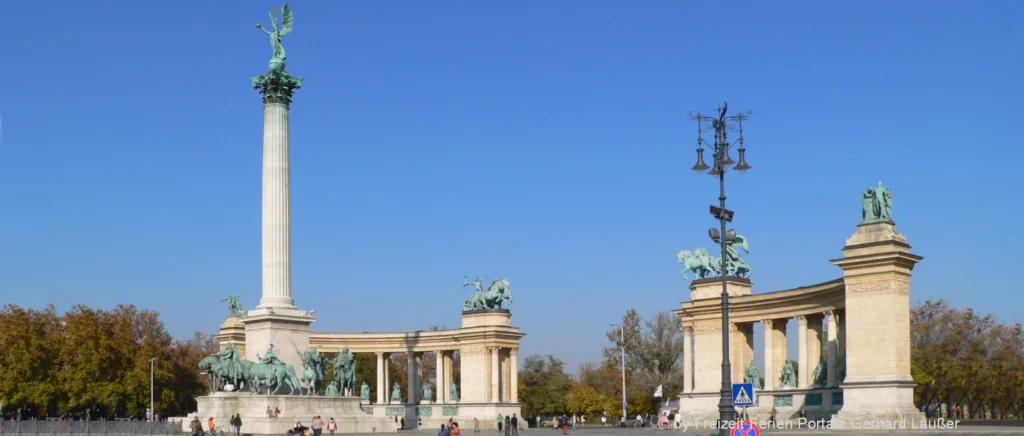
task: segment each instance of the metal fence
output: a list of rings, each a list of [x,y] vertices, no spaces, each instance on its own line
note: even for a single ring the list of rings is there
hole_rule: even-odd
[[[183,434],[181,422],[114,421],[101,420],[89,421],[30,420],[29,420],[12,420],[8,421],[0,421],[0,434],[11,435],[15,434],[36,435],[84,435],[88,434],[103,435],[134,435],[179,436]]]

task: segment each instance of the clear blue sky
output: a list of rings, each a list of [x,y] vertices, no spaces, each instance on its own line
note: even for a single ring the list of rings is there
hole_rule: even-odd
[[[726,182],[737,228],[751,240],[755,292],[775,291],[837,278],[841,272],[831,264],[859,218],[858,194],[880,180],[893,189],[897,227],[925,260],[913,271],[912,300],[940,298],[1015,322],[1023,321],[1021,292],[1021,128],[1024,4],[1012,1],[958,2],[700,2],[666,1],[387,2],[295,1],[296,30],[285,39],[290,71],[307,79],[292,107],[293,292],[300,307],[318,310],[320,331],[400,331],[459,324],[463,274],[511,278],[514,321],[527,334],[521,354],[556,353],[572,365],[599,359],[605,331],[630,306],[647,315],[676,308],[689,297],[674,252],[710,243],[705,236],[718,187],[711,177],[692,174],[695,129],[686,112],[712,110],[721,102],[755,113],[745,129],[752,171]],[[216,330],[226,311],[219,299],[237,291],[250,308],[260,293],[261,102],[247,79],[264,71],[271,52],[266,36],[255,28],[271,5],[247,2],[7,2],[6,41],[0,85],[0,297],[23,306],[130,303],[159,311],[174,336]]]

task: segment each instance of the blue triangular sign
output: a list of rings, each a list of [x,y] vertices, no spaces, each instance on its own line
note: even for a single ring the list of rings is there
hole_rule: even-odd
[[[733,405],[742,407],[754,405],[754,395],[752,383],[738,383],[733,385]]]

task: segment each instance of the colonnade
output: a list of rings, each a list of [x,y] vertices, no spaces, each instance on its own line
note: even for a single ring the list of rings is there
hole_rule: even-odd
[[[782,389],[781,380],[788,353],[787,327],[791,319],[797,320],[797,370],[796,385],[785,388],[808,389],[818,387],[835,387],[840,383],[838,371],[840,358],[845,354],[845,323],[844,310],[832,308],[823,311],[807,313],[786,317],[770,317],[759,321],[764,327],[764,358],[761,375],[764,379],[763,390],[769,391]],[[683,393],[718,391],[721,382],[720,371],[721,328],[710,324],[696,325],[683,325],[684,353],[684,374]],[[730,327],[730,357],[732,382],[737,383],[744,381],[747,369],[754,359],[754,321],[732,323]],[[813,375],[823,355],[825,359],[826,381],[825,386],[814,386]]]

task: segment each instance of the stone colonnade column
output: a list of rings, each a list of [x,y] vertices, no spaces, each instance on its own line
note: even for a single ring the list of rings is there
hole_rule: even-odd
[[[443,357],[444,365],[444,377],[446,385],[443,387],[444,397],[446,402],[450,402],[454,401],[450,394],[450,387],[451,383],[456,382],[454,378],[453,364],[454,360],[454,352],[446,352]]]
[[[838,356],[843,357],[846,355],[846,328],[845,311],[837,311],[836,314],[838,318],[838,326],[837,333],[838,331],[837,352]]]
[[[445,381],[444,370],[444,351],[435,351],[435,387],[434,391],[436,392],[437,403],[445,403],[445,393],[447,385]]]
[[[730,329],[730,346],[732,350],[730,355],[731,367],[732,371],[731,378],[734,382],[738,383],[745,379],[745,372],[749,364],[754,360],[753,337],[753,323],[733,323]]]
[[[510,393],[510,402],[515,403],[519,403],[518,396],[518,349],[513,347],[510,351],[510,387],[509,385]]]
[[[814,383],[814,372],[822,358],[824,356],[822,316],[818,314],[807,315],[808,321],[808,327],[806,340],[807,342],[807,355],[808,365],[807,378],[809,387],[813,387]]]
[[[293,92],[301,86],[302,79],[292,76],[285,72],[270,71],[259,77],[252,79],[252,85],[263,94],[264,112],[262,187],[262,295],[257,308],[295,308],[290,289],[290,204],[289,109]]]
[[[826,361],[827,386],[835,386],[837,381],[836,374],[835,374],[837,359],[836,353],[837,349],[837,341],[838,337],[835,313],[833,310],[825,311],[828,328],[827,326]]]
[[[809,385],[810,373],[808,362],[807,337],[808,323],[806,315],[797,315],[798,325],[798,379],[797,384],[798,388],[805,388]]]
[[[773,322],[772,334],[773,344],[773,368],[775,372],[772,374],[773,378],[773,384],[777,389],[783,387],[781,383],[781,376],[787,360],[787,326],[789,321],[788,317],[783,319],[775,319]]]
[[[490,402],[495,403],[500,402],[500,355],[499,357],[500,347],[492,347],[490,351],[491,355],[491,375],[490,379],[491,389]]]
[[[390,354],[386,353],[383,353],[384,359],[384,372],[383,370],[384,378],[384,393],[385,403],[390,403],[392,400],[390,394],[391,390],[390,371]]]
[[[416,385],[416,380],[417,370],[416,366],[417,360],[414,353],[410,352],[407,352],[407,395],[406,393],[407,400],[407,404],[416,404],[418,395],[415,389]]]
[[[693,340],[692,336],[693,332],[693,327],[687,326],[683,328],[683,341],[684,345],[683,356],[683,393],[689,393],[693,391]]]
[[[385,376],[384,353],[379,352],[376,353],[377,359],[377,381],[376,404],[385,404],[385,390],[387,389],[386,385]]]
[[[414,352],[413,354],[415,362],[415,387],[414,392],[416,393],[417,403],[422,402],[422,391],[424,374],[422,373],[423,363],[423,353],[418,353]]]
[[[764,327],[764,367],[765,371],[763,376],[765,380],[763,388],[765,391],[774,389],[776,383],[773,374],[775,373],[774,362],[774,352],[773,327],[773,320],[767,319],[761,321]]]

